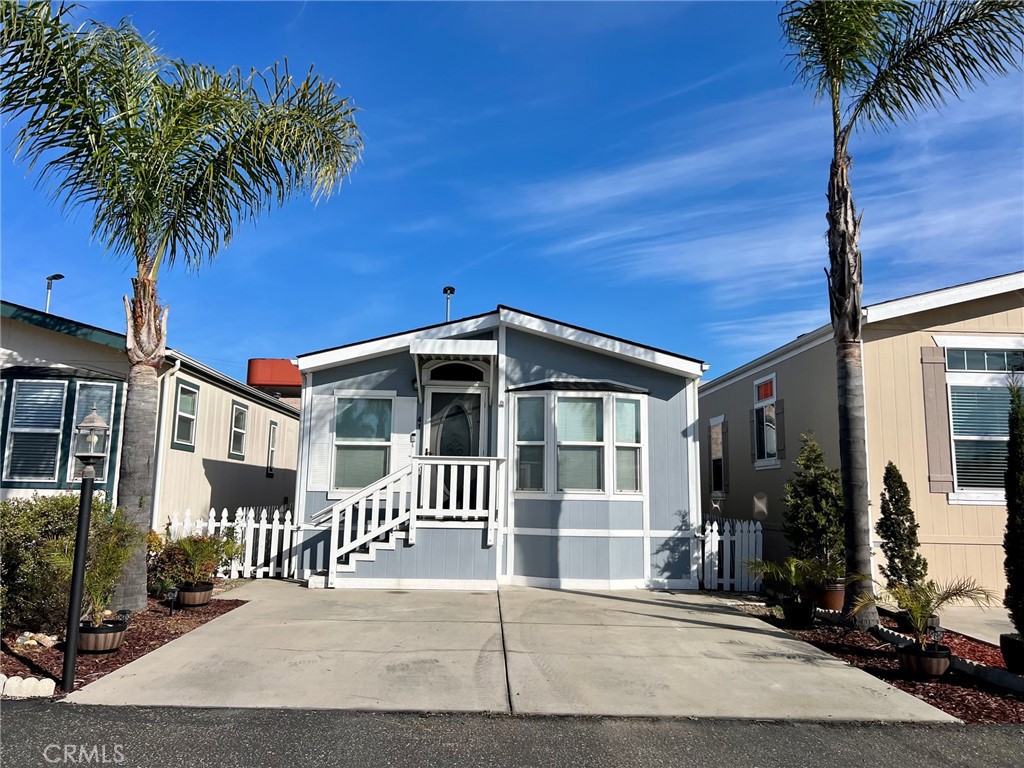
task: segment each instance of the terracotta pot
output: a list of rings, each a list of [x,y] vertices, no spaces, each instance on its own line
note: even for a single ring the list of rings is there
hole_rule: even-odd
[[[84,653],[112,653],[118,650],[122,642],[127,625],[127,621],[117,620],[107,620],[100,626],[95,626],[90,622],[82,623],[79,630],[78,643],[78,651]]]
[[[1000,647],[1007,670],[1015,674],[1024,675],[1024,635],[1015,633],[1000,634]]]
[[[814,618],[815,602],[810,599],[806,599],[798,600],[794,598],[787,598],[781,602],[784,620],[788,625],[798,628],[805,628],[809,627],[813,624]]]
[[[817,607],[827,610],[841,612],[843,609],[845,598],[845,584],[842,582],[837,582],[828,584],[821,587],[816,597]]]
[[[931,681],[936,680],[946,673],[950,666],[951,649],[947,646],[941,645],[930,647],[923,649],[918,642],[897,648],[897,654],[903,669],[911,675],[922,680]]]
[[[182,607],[196,607],[206,605],[210,602],[214,586],[212,582],[202,582],[195,584],[182,585],[178,587],[178,593],[176,605]]]

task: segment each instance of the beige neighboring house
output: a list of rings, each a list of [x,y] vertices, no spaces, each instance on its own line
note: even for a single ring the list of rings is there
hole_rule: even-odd
[[[871,530],[876,569],[881,555],[873,528],[878,515],[883,472],[888,461],[896,463],[909,487],[929,576],[939,580],[968,575],[997,591],[1005,590],[1002,541],[1006,518],[1004,479],[1006,455],[1009,371],[1024,370],[1024,271],[867,306],[864,310],[863,343]],[[782,534],[783,486],[793,472],[802,433],[813,430],[831,465],[839,466],[836,367],[831,325],[823,326],[700,387],[703,513],[750,519],[755,493],[767,495],[765,557],[783,557],[787,548]]]
[[[70,453],[74,428],[94,407],[112,429],[107,458],[98,464],[97,487],[117,501],[118,478],[128,363],[124,351],[124,335],[3,301],[0,328],[0,498],[79,490],[81,467]],[[207,514],[211,507],[235,509],[240,506],[291,506],[295,489],[298,452],[298,411],[286,403],[235,380],[171,348],[160,372],[160,408],[158,420],[153,526],[162,527],[170,514]]]

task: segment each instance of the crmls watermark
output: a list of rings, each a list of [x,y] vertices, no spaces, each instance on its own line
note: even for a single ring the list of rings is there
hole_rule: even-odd
[[[91,745],[81,744],[48,744],[42,751],[45,762],[52,764],[77,765],[89,765],[120,764],[126,761],[123,745],[119,744],[95,744]]]

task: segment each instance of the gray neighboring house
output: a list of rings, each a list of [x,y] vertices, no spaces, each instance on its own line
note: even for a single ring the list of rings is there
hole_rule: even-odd
[[[700,524],[697,431],[697,385],[704,368],[701,361],[502,306],[484,314],[297,357],[302,379],[297,505],[299,573],[313,587],[438,588],[492,589],[501,584],[572,588],[697,588],[699,557],[694,535]]]

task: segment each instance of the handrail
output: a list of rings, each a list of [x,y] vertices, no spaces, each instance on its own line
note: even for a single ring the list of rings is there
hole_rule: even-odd
[[[361,489],[317,512],[310,519],[310,524],[318,524],[327,520],[334,507],[339,506],[343,508],[360,500],[367,494],[381,490],[388,485],[404,476],[412,473],[412,465],[410,464],[396,470],[390,474]]]

